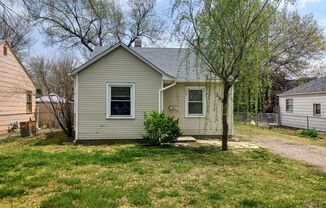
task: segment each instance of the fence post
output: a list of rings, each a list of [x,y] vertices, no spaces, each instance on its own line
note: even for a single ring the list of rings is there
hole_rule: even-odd
[[[279,126],[283,125],[281,123],[281,114],[280,107],[278,104],[277,117],[277,125]]]
[[[307,115],[307,129],[309,129],[309,117]]]

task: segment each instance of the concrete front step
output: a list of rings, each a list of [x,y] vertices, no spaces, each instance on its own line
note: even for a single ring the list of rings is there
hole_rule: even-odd
[[[194,137],[188,136],[181,136],[183,137],[178,137],[177,141],[174,141],[178,143],[187,142],[196,142],[197,141]]]

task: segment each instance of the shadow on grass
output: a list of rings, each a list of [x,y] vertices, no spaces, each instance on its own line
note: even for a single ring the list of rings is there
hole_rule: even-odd
[[[73,138],[72,137],[68,137],[63,131],[51,131],[53,132],[49,132],[45,133],[45,138],[41,139],[39,139],[31,143],[31,145],[38,146],[55,145],[62,145],[66,142],[72,142],[73,140]]]
[[[20,135],[16,134],[12,134],[14,135],[10,135],[4,139],[0,140],[0,144],[10,143],[18,140],[21,139]]]

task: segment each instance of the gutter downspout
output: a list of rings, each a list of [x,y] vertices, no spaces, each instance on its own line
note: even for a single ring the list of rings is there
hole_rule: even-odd
[[[79,105],[78,101],[79,97],[79,91],[78,93],[79,83],[78,74],[76,74],[75,79],[74,78],[75,82],[74,99],[74,110],[75,116],[74,114],[75,118],[75,138],[73,142],[74,143],[76,143],[78,139],[79,133],[79,127],[78,129],[79,121]]]
[[[164,106],[162,107],[161,105],[163,101],[162,97],[161,96],[163,91],[168,89],[176,85],[176,81],[175,79],[173,84],[172,82],[172,84],[162,88],[159,90],[159,113],[160,113],[164,110],[161,108],[164,108]]]

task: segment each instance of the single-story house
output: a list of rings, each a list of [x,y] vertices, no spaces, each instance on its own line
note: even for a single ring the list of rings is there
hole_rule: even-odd
[[[10,47],[6,41],[0,39],[0,134],[4,134],[14,127],[18,127],[13,124],[21,122],[28,121],[31,119],[34,119],[35,107],[35,99],[36,89],[33,82],[31,78],[20,61]]]
[[[111,47],[105,48],[97,48],[89,60],[71,73],[75,81],[75,128],[76,142],[84,142],[104,140],[104,142],[118,140],[128,140],[141,139],[144,132],[144,113],[154,111],[164,112],[165,114],[179,119],[179,123],[184,135],[188,135],[214,138],[222,135],[222,104],[221,100],[222,92],[222,84],[219,80],[208,75],[203,65],[189,49],[128,47],[121,42]],[[229,133],[233,135],[233,89],[229,95],[229,107],[228,111]]]
[[[302,85],[285,92],[279,95],[280,122],[280,125],[285,126],[297,128],[308,129],[317,129],[315,130],[326,132],[326,77],[321,77]]]

